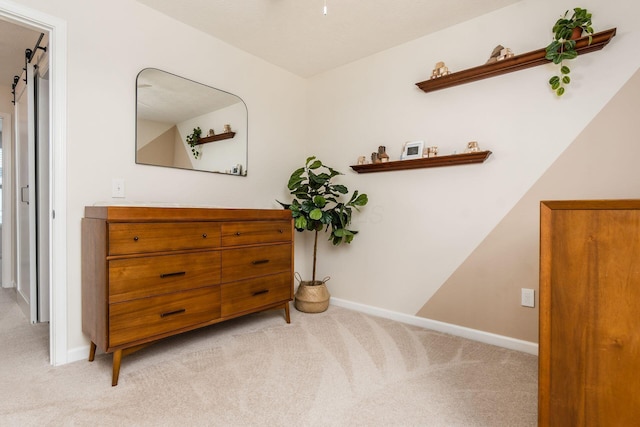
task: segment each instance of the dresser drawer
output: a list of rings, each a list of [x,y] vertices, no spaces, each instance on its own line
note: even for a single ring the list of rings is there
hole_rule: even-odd
[[[236,222],[226,223],[222,225],[222,245],[226,247],[231,246],[281,242],[289,242],[292,238],[292,228],[291,221],[252,221],[248,222]]]
[[[163,334],[180,329],[197,325],[220,317],[220,290],[219,286],[210,287],[176,293],[168,294],[109,305],[109,345],[112,347]]]
[[[272,304],[284,301],[288,301],[292,299],[292,279],[290,273],[283,273],[274,275],[221,285],[222,311],[223,317],[247,311]]]
[[[286,271],[290,271],[292,267],[292,244],[281,244],[238,249],[230,249],[222,251],[222,268],[221,279],[222,283],[246,279]]]
[[[109,276],[109,302],[113,303],[166,293],[198,288],[219,284],[220,280],[220,269],[221,257],[218,251],[185,254],[141,257],[112,260],[108,262]]]
[[[220,246],[220,225],[214,222],[164,223],[109,223],[109,255],[118,255],[178,250],[193,249],[216,248]]]

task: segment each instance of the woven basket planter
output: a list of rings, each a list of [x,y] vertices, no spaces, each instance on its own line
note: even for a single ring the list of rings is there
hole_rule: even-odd
[[[301,281],[296,292],[295,297],[294,305],[297,310],[307,313],[318,313],[326,311],[329,305],[330,295],[325,282],[321,281]]]

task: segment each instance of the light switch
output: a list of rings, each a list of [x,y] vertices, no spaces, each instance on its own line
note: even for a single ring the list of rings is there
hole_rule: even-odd
[[[112,180],[112,197],[115,198],[124,198],[125,196],[125,183],[124,179],[120,178],[115,178],[113,179]]]

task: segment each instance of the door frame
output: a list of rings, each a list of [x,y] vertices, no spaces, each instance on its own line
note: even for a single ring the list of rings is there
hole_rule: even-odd
[[[68,319],[67,304],[67,238],[66,149],[67,117],[66,111],[67,97],[67,25],[65,21],[34,9],[6,1],[0,0],[0,17],[15,22],[24,24],[49,33],[50,102],[50,147],[50,169],[49,178],[51,215],[49,219],[49,268],[51,273],[49,286],[50,294],[50,364],[55,365],[68,363],[67,334]]]
[[[12,175],[13,167],[12,162],[14,150],[12,146],[13,136],[13,131],[12,114],[5,112],[0,112],[0,118],[3,124],[2,137],[3,162],[2,167],[3,172],[2,183],[3,188],[1,204],[4,209],[2,213],[2,240],[0,244],[2,245],[2,271],[0,280],[3,288],[12,288],[16,287],[13,270],[13,259],[12,255],[13,251],[13,216],[12,212],[14,203],[12,198],[14,194],[12,190],[14,181]]]

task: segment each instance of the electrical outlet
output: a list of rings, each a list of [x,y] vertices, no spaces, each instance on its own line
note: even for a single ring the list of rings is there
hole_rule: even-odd
[[[535,307],[535,296],[534,289],[521,288],[521,305],[525,307]]]
[[[125,183],[124,179],[120,178],[113,178],[112,181],[112,197],[115,198],[125,198]]]

